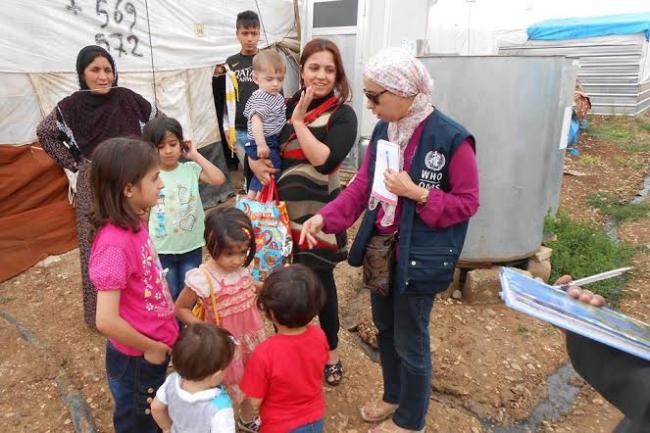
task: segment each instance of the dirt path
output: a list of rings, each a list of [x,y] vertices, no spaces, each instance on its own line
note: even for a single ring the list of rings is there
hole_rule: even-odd
[[[567,361],[562,333],[553,327],[513,312],[500,305],[470,306],[461,301],[449,300],[436,302],[431,320],[433,379],[433,394],[427,425],[427,432],[489,432],[488,424],[511,425],[527,418],[538,403],[546,398],[548,376]],[[112,405],[104,374],[104,338],[86,328],[82,318],[78,254],[73,250],[45,268],[37,266],[10,280],[0,283],[0,311],[10,314],[34,332],[47,348],[51,362],[65,371],[90,408],[99,432],[110,432]],[[73,432],[70,417],[53,383],[56,372],[4,320],[0,319],[0,422],[5,432]],[[561,206],[573,216],[600,222],[601,216],[586,205],[587,196],[594,191],[614,191],[629,199],[640,189],[650,158],[649,152],[629,151],[603,139],[583,136],[581,148],[584,157],[568,161],[567,168],[582,175],[564,175]],[[328,408],[327,432],[365,433],[368,427],[358,416],[358,405],[382,393],[380,367],[366,353],[357,333],[342,329],[340,348],[346,374],[340,387],[325,389]],[[542,425],[538,432],[609,432],[622,416],[581,380],[574,383],[582,388],[566,417]],[[625,288],[621,309],[650,322],[650,310],[647,289],[650,278],[646,272],[650,259],[646,251],[640,251],[634,259],[639,269]],[[336,269],[342,316],[369,318],[367,304],[354,302],[365,294],[359,292],[360,271],[343,264]],[[650,246],[650,217],[620,227],[620,238],[640,246]],[[365,305],[357,312],[349,312],[357,304]]]

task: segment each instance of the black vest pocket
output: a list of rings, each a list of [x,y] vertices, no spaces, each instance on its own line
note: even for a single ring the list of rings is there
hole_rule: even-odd
[[[411,247],[410,252],[408,266],[408,276],[407,280],[419,283],[426,283],[437,287],[449,284],[453,278],[453,273],[459,254],[458,248],[452,247]],[[420,286],[423,284],[416,284]]]

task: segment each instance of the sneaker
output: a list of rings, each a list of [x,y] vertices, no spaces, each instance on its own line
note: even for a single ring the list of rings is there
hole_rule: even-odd
[[[258,433],[260,429],[261,424],[261,420],[259,416],[255,416],[252,420],[248,421],[244,421],[240,416],[237,422],[237,425],[240,430],[251,433]]]

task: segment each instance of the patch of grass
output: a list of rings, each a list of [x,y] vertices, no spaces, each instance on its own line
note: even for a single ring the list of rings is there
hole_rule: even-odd
[[[621,223],[625,221],[633,221],[645,217],[650,211],[650,204],[644,203],[632,203],[626,202],[622,199],[614,194],[609,192],[598,192],[589,195],[587,198],[587,204],[593,208],[597,209],[602,215],[607,215],[613,217],[617,223]]]
[[[593,156],[584,154],[580,159],[580,160],[584,165],[592,167],[596,166],[600,166],[602,165],[602,161],[600,157],[596,155],[597,156]]]
[[[552,268],[551,281],[555,281],[560,275],[569,274],[576,279],[617,268],[630,265],[635,249],[624,244],[617,244],[598,228],[589,223],[574,221],[564,212],[559,212],[555,218],[547,217],[545,221],[545,231],[555,236],[554,240],[543,243],[554,250],[551,257]],[[624,284],[626,276],[624,276],[603,281],[589,285],[589,289],[603,296],[611,303],[616,303],[620,289]]]
[[[633,131],[630,129],[613,122],[608,122],[597,125],[591,125],[586,129],[586,133],[592,137],[608,141],[617,142],[625,141],[626,142],[631,141],[634,137]]]
[[[519,324],[517,327],[517,332],[522,335],[526,335],[529,333],[529,329],[524,325],[523,324]]]
[[[605,118],[604,121],[597,124],[591,124],[585,131],[586,134],[594,138],[614,143],[624,151],[633,153],[650,152],[650,124],[646,123],[643,119],[636,119],[634,122],[628,119],[612,117],[613,118]]]
[[[637,171],[642,169],[647,165],[641,161],[634,160],[632,159],[628,159],[620,157],[616,157],[615,159],[615,163],[621,167]]]
[[[621,148],[625,151],[635,153],[650,152],[650,140],[640,140],[634,142],[621,144]]]
[[[0,295],[0,305],[3,305],[8,303],[15,299],[16,298],[8,296]]]
[[[650,133],[650,123],[647,123],[642,120],[644,119],[637,119],[636,122],[637,122],[637,126],[642,130],[647,132]]]

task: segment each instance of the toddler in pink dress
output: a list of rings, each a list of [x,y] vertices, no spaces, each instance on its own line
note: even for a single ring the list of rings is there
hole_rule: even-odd
[[[241,396],[237,385],[243,376],[245,364],[256,346],[265,339],[263,320],[256,304],[256,292],[254,282],[249,267],[255,253],[255,241],[250,220],[241,210],[230,208],[228,209],[217,209],[208,215],[205,222],[205,235],[206,245],[211,257],[206,263],[187,272],[185,279],[185,285],[176,302],[176,313],[178,318],[187,325],[202,321],[192,313],[192,309],[198,301],[202,302],[204,313],[203,321],[215,324],[229,331],[235,339],[238,346],[234,359],[226,370],[223,382],[230,390],[232,399],[240,400]]]

